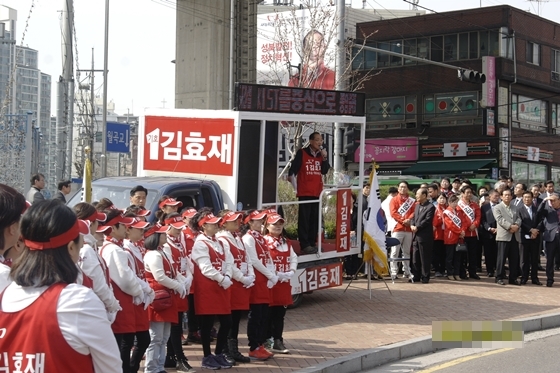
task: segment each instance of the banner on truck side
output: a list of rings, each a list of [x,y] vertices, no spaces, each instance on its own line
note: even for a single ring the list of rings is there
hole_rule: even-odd
[[[298,294],[342,285],[342,262],[334,263],[320,265],[307,268],[297,269],[295,275],[291,278],[292,294]]]

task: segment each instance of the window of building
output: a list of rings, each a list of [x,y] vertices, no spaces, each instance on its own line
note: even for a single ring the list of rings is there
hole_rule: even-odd
[[[417,57],[418,57],[417,39],[407,39],[403,41],[403,54],[412,56]],[[404,59],[404,65],[412,65],[417,64],[417,62],[412,60]]]
[[[551,180],[555,182],[555,185],[560,185],[560,168],[558,167],[551,167]]]
[[[353,47],[352,50],[352,69],[354,70],[358,70],[362,68],[363,68],[363,62],[364,54],[360,47]]]
[[[504,57],[509,59],[513,59],[513,37],[509,35],[509,29],[506,27],[501,27],[500,30],[501,43],[500,50],[500,57]]]
[[[470,32],[469,35],[469,59],[478,59],[479,52],[478,41],[478,32]]]
[[[488,55],[491,56],[499,57],[500,55],[500,35],[499,31],[492,30],[488,32],[488,39],[489,37],[488,46]]]
[[[438,62],[443,62],[443,36],[434,36],[430,38],[430,60]]]
[[[458,35],[456,34],[451,34],[453,35],[448,35],[444,36],[444,61],[453,61],[457,60],[458,40]]]
[[[379,52],[377,62],[378,60],[378,67],[389,67],[390,65],[389,59],[389,55],[384,53],[380,53]],[[390,43],[386,42],[382,42],[378,43],[377,48],[384,50],[390,50]]]
[[[418,57],[422,58],[429,59],[429,39],[427,38],[417,38],[417,43]]]
[[[462,33],[460,34],[459,35],[459,60],[465,60],[469,58],[469,34],[467,33]]]
[[[552,49],[551,52],[551,69],[552,75],[551,73],[552,80],[556,81],[560,81],[560,51],[558,50]]]
[[[529,64],[530,63],[537,65],[540,65],[540,45],[532,42],[527,42],[526,53],[526,60]]]
[[[479,48],[480,53],[480,57],[489,55],[488,51],[489,47],[488,43],[489,35],[488,31],[482,31],[480,32],[479,33],[479,42],[480,50]]]
[[[376,68],[377,66],[377,52],[366,50],[364,56],[364,67],[367,69]]]
[[[394,41],[390,43],[390,50],[393,52],[402,54],[402,49],[403,41],[401,40],[397,40],[399,41]],[[397,56],[389,56],[390,60],[390,66],[401,66],[402,64],[402,58]]]

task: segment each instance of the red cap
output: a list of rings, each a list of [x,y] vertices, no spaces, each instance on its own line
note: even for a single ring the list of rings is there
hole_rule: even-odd
[[[90,233],[89,224],[82,220],[77,219],[73,226],[68,230],[60,235],[49,238],[48,241],[36,241],[28,240],[24,238],[24,244],[31,250],[40,250],[56,248],[66,245],[73,240],[80,234],[85,235]]]
[[[262,219],[266,217],[266,213],[264,211],[262,212],[257,211],[259,210],[255,210],[249,214],[244,220],[244,223],[247,224],[252,220],[258,220]]]
[[[127,226],[128,226],[132,225],[135,221],[135,219],[122,216],[123,215],[119,215],[108,221],[104,223],[105,224],[99,226],[96,232],[99,233],[103,233],[106,235],[110,235],[110,232],[107,232],[107,229],[117,224],[123,224]]]
[[[276,209],[272,208],[270,208],[263,211],[266,215],[276,214],[278,213]]]
[[[145,217],[150,215],[151,213],[151,211],[145,208],[141,207],[140,207],[136,213],[137,216]]]
[[[164,206],[168,205],[173,206],[178,206],[180,207],[184,204],[180,201],[175,200],[177,199],[171,198],[169,198],[159,203],[159,207],[161,210]]]
[[[176,217],[169,218],[164,220],[164,224],[168,226],[171,226],[177,229],[183,229],[186,225],[187,224],[183,221],[181,216],[174,216]]]
[[[198,226],[201,227],[205,224],[215,224],[220,222],[222,218],[214,216],[213,214],[209,214],[205,216],[198,222]]]
[[[182,217],[185,218],[192,218],[197,212],[197,210],[193,208],[188,208],[182,213]]]
[[[148,222],[137,219],[134,219],[134,223],[130,225],[131,228],[144,229],[149,226],[149,224]]]
[[[242,213],[241,212],[237,212],[231,211],[227,213],[222,217],[222,221],[220,223],[222,226],[225,222],[229,222],[238,220],[242,215]]]
[[[276,213],[274,214],[272,214],[267,217],[267,224],[274,224],[281,220],[283,224],[285,221],[282,217],[282,216]]]
[[[162,226],[158,224],[155,225],[151,227],[151,228],[144,233],[144,238],[147,238],[156,233],[166,233],[169,228],[169,226],[164,225]]]
[[[92,222],[97,221],[102,222],[106,220],[107,219],[107,215],[104,213],[96,211],[91,215],[85,219],[83,219]]]

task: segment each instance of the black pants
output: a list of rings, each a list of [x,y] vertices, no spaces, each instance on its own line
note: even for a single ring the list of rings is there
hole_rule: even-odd
[[[344,257],[344,270],[346,274],[346,276],[352,276],[357,275],[359,269],[361,265],[361,258],[358,257],[358,253],[353,255],[349,255]]]
[[[412,256],[414,267],[414,271],[413,273],[415,281],[421,280],[428,281],[430,277],[431,263],[432,254],[433,248],[433,240],[421,241],[414,239],[413,244],[413,256]]]
[[[268,327],[268,320],[269,304],[250,304],[250,310],[248,316],[247,330],[247,334],[249,342],[250,350],[253,351],[258,347],[263,344],[266,338],[266,334]]]
[[[167,343],[167,357],[174,357],[178,360],[188,360],[184,354],[182,346],[182,339],[183,331],[182,324],[183,312],[179,312],[178,315],[177,323],[172,323],[171,325],[170,336]]]
[[[298,211],[298,237],[300,244],[302,250],[309,246],[316,246],[317,241],[319,210],[319,202],[315,203],[309,203],[299,204]],[[318,197],[299,197],[298,200],[301,201],[318,200]]]
[[[140,368],[141,361],[144,355],[146,350],[150,343],[150,337],[149,330],[144,331],[140,331],[135,333],[136,341],[136,347],[133,352],[130,358],[130,362],[131,372],[137,372]]]
[[[466,261],[467,253],[463,251],[456,251],[456,246],[458,245],[455,245],[455,250],[453,258],[453,274],[454,276],[458,276],[461,278],[466,278],[466,267],[465,265]]]
[[[453,267],[455,254],[456,244],[446,244],[445,247],[446,256],[445,257],[445,263],[447,274],[447,276],[452,276],[454,273]]]
[[[491,239],[484,239],[483,243],[484,247],[484,252],[486,267],[486,271],[489,273],[495,272],[496,268],[497,254],[497,244],[495,240],[495,236]]]
[[[214,324],[215,317],[217,317],[219,321],[220,325],[216,341],[215,354],[220,354],[223,350],[227,343],[227,338],[231,324],[231,314],[226,314],[224,315],[199,315],[199,320],[201,328],[200,330],[201,338],[203,349],[204,357],[211,355],[210,340],[210,336],[211,330]]]
[[[538,281],[538,266],[540,253],[539,246],[539,239],[534,240],[525,240],[520,247],[522,262],[522,279],[526,281],[529,279],[529,271],[530,273],[530,277],[532,281]]]
[[[435,271],[443,274],[445,271],[446,255],[444,241],[442,240],[433,240],[433,251],[434,263],[433,263]]]
[[[519,262],[519,253],[518,242],[513,234],[511,240],[507,242],[503,241],[497,241],[497,258],[496,281],[500,280],[504,280],[506,277],[504,268],[505,264],[506,257],[508,258],[509,272],[509,283],[514,283],[518,276]]]
[[[547,283],[554,283],[554,273],[555,257],[560,255],[560,238],[559,234],[556,234],[555,239],[549,242],[544,241],[546,258],[547,258],[546,267]]]
[[[283,340],[284,320],[287,308],[288,307],[282,306],[270,306],[269,309],[269,320],[268,327],[269,325],[267,336],[272,336],[274,340],[278,339]]]
[[[468,270],[469,276],[476,275],[477,270],[478,260],[479,242],[477,237],[465,237],[464,240],[467,247],[467,254]]]
[[[188,309],[187,313],[188,323],[188,328],[189,334],[192,333],[196,333],[200,328],[198,320],[198,318],[195,313],[195,307],[194,294],[189,294],[188,297]]]
[[[135,333],[114,333],[119,349],[122,362],[122,367],[123,373],[131,373],[130,367],[131,363],[131,350],[134,343],[134,339]]]
[[[232,320],[232,324],[228,335],[228,338],[233,339],[238,339],[240,321],[242,316],[246,311],[242,310],[232,310],[231,316]]]

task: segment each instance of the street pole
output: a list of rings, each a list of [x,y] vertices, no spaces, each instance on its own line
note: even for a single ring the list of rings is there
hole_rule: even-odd
[[[107,129],[107,92],[108,59],[109,25],[109,0],[105,0],[105,29],[104,52],[104,64],[103,75],[104,79],[103,90],[103,102],[102,125],[102,141],[101,164],[101,177],[107,177],[107,158],[106,154],[107,150],[107,139],[106,135]]]
[[[337,34],[336,75],[336,90],[341,91],[346,89],[344,75],[346,63],[345,40],[345,0],[337,0],[337,6],[336,8],[338,24]],[[342,133],[343,123],[334,123],[333,143],[334,143],[332,151],[333,155],[333,166],[335,172],[341,172],[344,168],[344,163],[341,155],[342,145]]]

